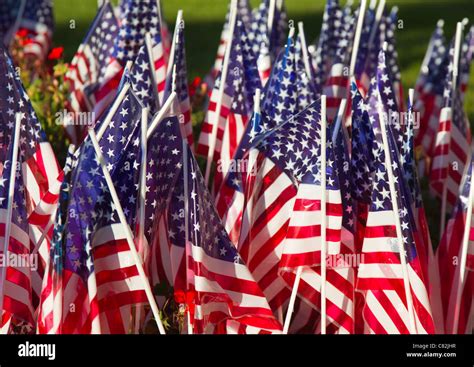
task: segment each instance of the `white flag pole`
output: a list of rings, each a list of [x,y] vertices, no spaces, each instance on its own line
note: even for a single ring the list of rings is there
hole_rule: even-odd
[[[173,91],[168,98],[161,108],[159,112],[156,114],[151,123],[148,129],[147,134],[147,139],[149,139],[155,130],[156,128],[169,110],[177,95],[176,92]]]
[[[164,42],[163,37],[163,32],[162,27],[163,29],[163,24],[162,11],[161,4],[160,0],[156,0],[158,17],[160,28],[160,36],[162,40],[162,42]]]
[[[326,97],[324,94],[321,98],[321,333],[322,335],[326,334],[326,292],[327,266],[326,259],[327,253],[326,230],[327,226],[326,205],[327,200],[326,195],[327,174],[326,169],[327,160],[326,153],[327,138],[326,137],[327,124],[326,117]]]
[[[326,145],[327,147],[326,136],[327,125],[326,116],[326,96],[322,94],[321,99],[321,293],[320,291],[321,297],[321,334],[326,334],[326,255],[327,251],[326,234],[327,221],[326,214]],[[288,334],[289,329],[296,299],[298,289],[302,274],[303,267],[301,265],[297,270],[284,323],[283,334]]]
[[[409,330],[412,335],[417,333],[413,308],[413,303],[406,259],[406,256],[404,247],[403,234],[400,221],[398,204],[397,199],[397,192],[395,188],[395,182],[392,167],[391,151],[389,147],[386,126],[386,116],[382,110],[381,111],[382,102],[380,94],[378,96],[379,101],[378,106],[378,111],[380,122],[385,158],[385,165],[388,176],[391,199],[395,220],[398,246],[400,253],[400,258],[403,276],[406,300],[407,300],[407,308],[409,319]]]
[[[386,3],[386,1],[384,0],[380,0],[380,2],[377,7],[374,24],[369,37],[369,48],[371,49],[373,45],[377,31],[379,28],[380,22],[382,18]]]
[[[215,122],[213,125],[209,145],[205,175],[205,182],[208,186],[210,177],[216,144],[218,128],[221,120],[221,112],[229,64],[231,50],[232,46],[237,15],[237,0],[231,0],[231,6],[230,17],[229,38],[226,46],[224,59],[222,67],[218,99],[215,114]]]
[[[456,274],[457,285],[456,290],[456,295],[454,309],[453,327],[450,333],[457,334],[458,332],[460,311],[462,294],[465,284],[466,277],[467,257],[469,245],[469,240],[472,221],[472,216],[474,193],[474,172],[472,172],[471,175],[470,187],[468,200],[467,207],[466,219],[463,237],[459,267],[459,273]],[[471,161],[471,166],[473,163]]]
[[[335,125],[332,138],[332,141],[334,144],[338,133],[341,128],[343,129],[344,139],[345,137],[346,141],[350,141],[347,130],[344,123],[343,125],[343,122],[347,103],[347,99],[343,98],[340,103],[338,114],[336,118]]]
[[[106,166],[106,163],[99,146],[96,135],[93,129],[89,129],[89,135],[105,179],[121,224],[125,231],[126,240],[128,244],[139,275],[143,283],[143,286],[160,334],[166,334],[161,320],[158,306],[155,299],[148,279],[144,270],[142,262],[135,245],[132,232],[128,224],[110,174]]]
[[[299,36],[302,49],[303,60],[306,72],[308,78],[311,79],[311,70],[310,61],[306,39],[304,31],[304,26],[303,22],[299,22],[298,24]]]
[[[12,159],[10,163],[10,172],[8,194],[7,211],[5,221],[5,231],[3,247],[3,257],[8,260],[10,238],[12,223],[12,213],[15,189],[15,185],[18,161],[19,142],[20,136],[21,114],[17,112],[14,134],[13,136]],[[0,287],[1,287],[0,302],[0,317],[3,317],[3,309],[5,285],[7,266],[2,267]],[[6,329],[1,331],[7,331]]]
[[[188,166],[189,162],[188,151],[188,146],[187,141],[185,136],[182,140],[183,158],[183,176],[184,184],[184,215],[185,237],[185,256],[186,272],[185,270],[186,278],[186,290],[189,291],[189,274],[188,276],[189,268],[189,257],[192,253],[192,245],[189,240],[189,197]],[[189,309],[189,305],[186,305],[187,309],[186,311],[187,331],[188,334],[193,334],[193,320],[191,320],[191,314]]]
[[[173,40],[171,46],[168,64],[167,73],[167,77],[170,77],[169,76],[172,71],[171,65],[174,65],[174,57],[179,38],[179,33],[180,29],[183,25],[183,10],[178,10],[177,15],[174,32],[173,36]]]
[[[138,237],[139,249],[143,251],[143,255],[142,262],[145,262],[148,253],[147,242],[145,236],[145,211],[146,187],[147,165],[147,141],[146,137],[148,125],[148,108],[142,109],[141,130],[141,165],[140,170],[139,215]],[[135,320],[135,334],[139,333],[141,321],[141,315],[143,307],[142,305],[138,305],[136,309]]]
[[[452,73],[453,73],[452,80],[453,78],[452,87],[452,97],[453,99],[457,88],[457,80],[459,73],[459,63],[461,47],[463,26],[462,22],[458,22],[456,30],[454,50],[453,67]],[[441,202],[441,207],[440,230],[440,237],[441,237],[446,225],[447,198],[447,184],[448,176],[443,182],[443,186]],[[449,177],[449,166],[448,168],[448,175]],[[444,163],[441,164],[444,165]]]
[[[270,40],[271,36],[273,29],[273,25],[276,8],[276,0],[270,0],[269,4],[267,24],[268,36]]]
[[[354,39],[352,52],[350,66],[350,76],[354,75],[356,65],[358,50],[359,48],[361,35],[363,27],[364,20],[367,4],[367,0],[361,0],[360,7],[360,13],[359,13]]]

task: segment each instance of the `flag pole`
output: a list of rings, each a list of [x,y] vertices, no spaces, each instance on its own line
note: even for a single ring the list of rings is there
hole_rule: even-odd
[[[139,215],[138,238],[138,247],[141,252],[142,250],[142,261],[145,262],[148,251],[145,235],[145,209],[146,187],[147,165],[147,141],[146,136],[148,124],[148,108],[142,109],[141,130],[141,156],[140,179]],[[136,309],[135,322],[135,334],[139,333],[142,309],[142,305],[138,305]]]
[[[267,23],[267,27],[269,40],[271,39],[271,35],[273,30],[273,25],[276,8],[276,0],[270,0],[269,5],[269,9]]]
[[[326,205],[327,198],[326,197],[326,187],[327,183],[326,178],[327,173],[326,170],[326,150],[327,140],[326,135],[327,131],[326,110],[326,97],[324,94],[321,98],[321,334],[326,335],[326,287],[327,269],[326,256],[327,252],[326,231],[327,226]]]
[[[383,13],[385,8],[386,2],[385,0],[380,0],[380,2],[377,7],[374,24],[369,37],[369,48],[372,48],[374,40],[378,30]]]
[[[210,175],[214,156],[214,152],[216,144],[217,134],[221,117],[221,112],[226,83],[227,74],[229,65],[230,55],[232,46],[237,15],[237,0],[232,0],[231,3],[229,37],[226,47],[224,59],[222,67],[218,98],[215,115],[215,123],[213,124],[208,153],[205,175],[205,179],[206,187],[209,183]]]
[[[457,87],[457,80],[459,72],[459,63],[461,47],[463,26],[463,22],[458,22],[456,29],[455,41],[454,50],[453,67],[452,74],[452,98],[454,98]],[[447,182],[449,174],[449,161],[448,166],[447,176],[443,183],[440,224],[440,237],[441,237],[446,224],[447,198]]]
[[[181,10],[178,10],[177,15],[174,32],[173,37],[173,43],[172,41],[170,52],[167,71],[167,75],[169,78],[169,76],[172,71],[170,67],[169,68],[170,63],[174,63],[174,57],[179,38],[178,38],[180,27],[182,26],[183,18],[183,10],[179,9]]]
[[[361,35],[363,26],[366,9],[367,4],[367,0],[361,0],[360,7],[360,12],[358,18],[354,39],[352,52],[350,66],[350,76],[354,75],[356,65],[358,50],[359,48]]]
[[[185,259],[186,269],[185,273],[186,279],[186,289],[189,293],[189,278],[188,274],[189,270],[189,257],[192,253],[192,245],[189,240],[189,197],[188,166],[189,162],[188,153],[188,146],[187,141],[185,136],[182,140],[183,158],[183,164],[184,206],[184,215],[185,237]],[[193,334],[193,320],[191,320],[191,314],[189,309],[189,305],[186,304],[187,324],[187,332],[189,335]],[[187,297],[185,297],[185,302],[187,302]]]
[[[301,44],[303,57],[304,64],[307,76],[311,80],[312,74],[311,76],[310,57],[309,59],[307,44],[305,35],[304,30],[304,26],[303,22],[299,22],[298,24],[299,36]]]
[[[3,253],[5,259],[8,259],[9,255],[9,246],[12,223],[12,216],[15,187],[16,175],[18,163],[18,157],[21,121],[21,114],[17,112],[13,139],[12,156],[9,181],[7,209],[5,225],[5,229]],[[0,288],[1,286],[0,303],[0,321],[3,317],[3,311],[5,283],[7,268],[5,265],[2,269]],[[6,329],[1,331],[7,331]]]
[[[385,115],[381,109],[382,102],[380,92],[378,95],[379,104],[378,102],[378,112],[380,120],[381,132],[383,143],[385,159],[385,165],[388,176],[391,199],[395,220],[395,224],[399,249],[400,258],[403,276],[408,315],[409,317],[409,330],[412,335],[417,333],[413,308],[413,303],[407,265],[401,224],[400,221],[398,204],[397,199],[397,193],[395,187],[395,182],[392,169],[392,163],[391,154],[388,142],[388,137],[386,127],[386,122]]]
[[[464,288],[466,278],[467,256],[468,252],[470,235],[471,231],[474,189],[474,171],[471,170],[471,175],[469,195],[467,209],[465,226],[464,230],[460,261],[459,273],[456,274],[457,281],[455,304],[454,312],[453,327],[450,333],[456,334],[459,326],[460,306],[462,296],[462,292]],[[471,166],[474,164],[471,162]],[[469,318],[467,321],[469,322]]]
[[[132,232],[128,224],[110,174],[106,166],[105,160],[101,152],[99,144],[95,133],[93,129],[89,129],[88,133],[90,138],[98,160],[103,172],[110,194],[121,224],[124,229],[127,242],[139,275],[143,283],[143,286],[160,334],[166,334],[160,317],[160,312],[152,291],[149,281],[144,270],[142,262],[135,245]]]
[[[147,131],[147,135],[146,138],[149,139],[165,115],[168,111],[170,107],[177,95],[176,92],[173,91],[167,99],[165,103],[163,105],[160,110],[155,116],[152,121]]]
[[[321,99],[321,293],[321,304],[320,308],[321,320],[321,334],[326,334],[326,254],[327,250],[326,235],[327,220],[326,215],[326,147],[327,143],[326,138],[327,123],[326,118],[326,96],[322,94]],[[288,334],[297,294],[298,289],[302,274],[303,266],[298,266],[291,294],[283,329],[283,334]]]
[[[342,128],[344,136],[345,140],[346,138],[346,142],[350,140],[349,139],[348,133],[346,129],[345,124],[343,124],[343,119],[344,119],[347,102],[347,98],[342,98],[344,99],[341,99],[340,105],[335,123],[335,125],[332,137],[332,142],[335,143],[336,138],[338,131]]]

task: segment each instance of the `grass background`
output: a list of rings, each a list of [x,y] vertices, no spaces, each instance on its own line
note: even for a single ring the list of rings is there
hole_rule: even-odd
[[[401,29],[396,33],[400,66],[401,64],[403,85],[407,89],[414,86],[429,39],[437,21],[440,17],[445,20],[445,34],[449,40],[454,34],[457,22],[470,15],[474,18],[474,0],[387,0],[388,6],[398,6]],[[190,80],[196,76],[204,77],[213,64],[229,0],[162,0],[164,16],[172,32],[174,26],[177,10],[182,9],[184,13],[187,60]],[[95,15],[97,8],[97,0],[54,0],[56,23],[54,43],[65,47],[65,61],[71,60]],[[308,42],[314,40],[320,32],[325,0],[286,0],[290,20],[303,21]],[[437,243],[439,227],[439,205],[437,201],[429,198],[426,179],[422,182],[425,199],[425,206],[428,216],[433,242]],[[470,86],[466,101],[466,107],[471,123],[474,122],[474,77],[471,77]],[[253,7],[257,6],[261,0],[250,0]]]
[[[443,18],[445,22],[445,32],[448,37],[454,35],[456,22],[467,16],[472,15],[474,20],[474,0],[388,0],[387,3],[390,7],[395,5],[399,7],[399,17],[403,24],[403,28],[398,30],[397,39],[403,82],[406,89],[414,85],[431,34],[438,19]],[[183,10],[186,30],[186,48],[190,78],[197,76],[204,76],[210,69],[214,60],[229,0],[162,0],[164,11],[164,16],[172,32],[178,8]],[[85,34],[97,10],[97,0],[55,0],[56,30],[54,36],[55,44],[65,46],[66,61],[71,59]],[[304,22],[308,42],[316,38],[320,30],[325,0],[286,0],[290,20]],[[466,105],[472,121],[474,121],[474,78],[471,78],[471,86]],[[257,6],[261,0],[251,0],[252,6]],[[74,22],[75,28],[71,29],[71,22]]]

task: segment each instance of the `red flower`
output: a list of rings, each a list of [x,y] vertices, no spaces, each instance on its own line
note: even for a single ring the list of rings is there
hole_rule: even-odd
[[[17,36],[21,38],[26,38],[28,35],[28,30],[27,30],[23,28],[21,29],[17,32]]]
[[[61,58],[63,54],[64,50],[64,48],[62,47],[55,47],[57,48],[53,48],[49,54],[48,57],[49,60],[56,60]]]
[[[200,77],[196,77],[192,82],[189,87],[189,91],[190,97],[194,96],[196,92],[196,91],[200,86],[202,82],[202,80]]]

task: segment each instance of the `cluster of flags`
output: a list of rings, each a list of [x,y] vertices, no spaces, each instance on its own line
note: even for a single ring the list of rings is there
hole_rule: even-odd
[[[309,45],[302,24],[289,23],[284,0],[264,0],[253,10],[247,0],[231,0],[221,36],[216,59],[206,81],[212,86],[198,141],[194,142],[188,86],[184,16],[179,10],[172,35],[163,20],[159,0],[122,0],[117,8],[104,0],[67,73],[70,92],[65,130],[72,141],[64,168],[59,169],[6,49],[0,56],[0,72],[6,83],[0,91],[1,129],[0,252],[4,259],[30,259],[23,267],[10,263],[1,268],[0,291],[1,329],[2,333],[81,334],[121,334],[142,332],[146,322],[155,322],[160,333],[166,332],[160,315],[164,300],[152,292],[155,285],[168,283],[180,297],[184,334],[251,334],[286,333],[329,334],[400,334],[473,333],[473,300],[474,240],[471,236],[474,187],[469,123],[463,106],[474,49],[474,26],[462,36],[467,22],[458,23],[455,39],[446,45],[440,21],[432,36],[416,87],[404,98],[396,45],[397,8],[387,9],[385,1],[340,5],[337,0],[327,0],[319,39]],[[442,204],[442,239],[437,247],[431,241],[420,188],[420,176],[426,176]],[[74,114],[93,115],[90,127],[74,123]],[[201,171],[196,155],[205,159],[205,169]],[[37,268],[31,266],[35,255],[39,260]]]

